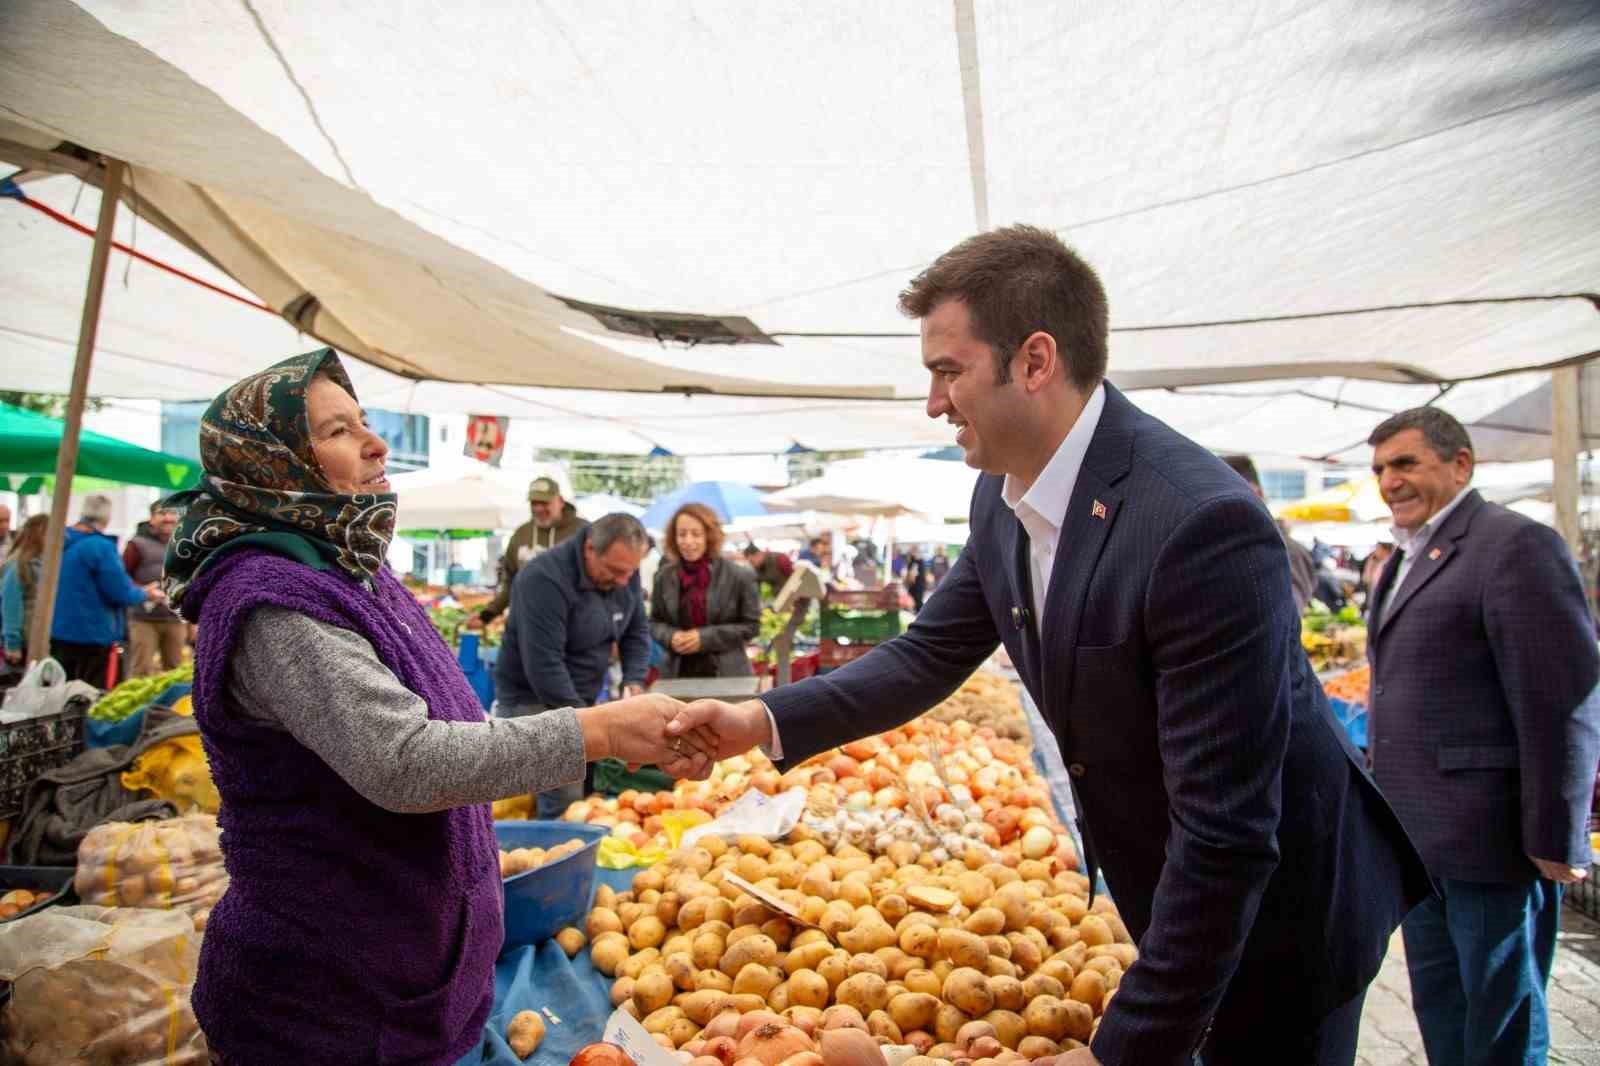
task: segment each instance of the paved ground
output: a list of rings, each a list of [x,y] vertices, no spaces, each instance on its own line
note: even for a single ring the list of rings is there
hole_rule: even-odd
[[[1568,907],[1564,907],[1563,924],[1549,990],[1552,1036],[1551,1063],[1600,1066],[1600,926]],[[1371,987],[1366,1002],[1357,1062],[1363,1066],[1427,1066],[1413,1012],[1401,938],[1397,931],[1380,974]]]

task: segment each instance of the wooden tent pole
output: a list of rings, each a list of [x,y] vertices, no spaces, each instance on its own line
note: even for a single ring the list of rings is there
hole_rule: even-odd
[[[1578,501],[1578,457],[1581,428],[1578,424],[1580,367],[1563,367],[1552,372],[1552,448],[1553,474],[1552,493],[1554,504],[1555,527],[1577,558],[1580,554],[1581,538]]]
[[[101,203],[95,235],[66,418],[57,459],[53,497],[43,556],[44,568],[30,623],[29,658],[38,659],[49,655],[51,630],[56,603],[68,507],[78,459],[82,422],[119,197],[126,166],[121,160],[108,159],[101,187]]]

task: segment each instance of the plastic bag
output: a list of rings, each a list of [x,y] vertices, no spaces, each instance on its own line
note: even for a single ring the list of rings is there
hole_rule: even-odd
[[[170,801],[181,814],[197,811],[214,814],[220,809],[220,800],[199,735],[190,734],[172,738],[152,746],[138,756],[131,769],[120,774],[122,786],[132,791],[149,790],[158,798]]]
[[[614,836],[607,836],[601,839],[597,852],[596,862],[601,868],[618,870],[641,866],[651,866],[665,858],[667,851],[665,847],[657,845],[636,846],[630,841]]]
[[[523,794],[494,801],[492,805],[492,817],[496,820],[527,820],[535,818],[534,804],[532,794]]]
[[[80,844],[74,887],[85,904],[179,910],[190,917],[194,930],[204,930],[211,910],[228,886],[228,878],[222,863],[216,819],[212,815],[198,814],[162,821],[104,823],[90,831]]]
[[[56,660],[47,657],[33,662],[18,684],[6,692],[3,703],[0,707],[0,724],[6,724],[61,712],[75,696],[84,696],[91,701],[97,696],[96,690],[83,682],[69,681],[65,670]]]
[[[200,942],[182,913],[79,906],[51,908],[0,926],[0,977],[12,981],[12,995],[4,1010],[4,1046],[6,1061],[28,1066],[55,1066],[74,1063],[114,1066],[197,1066],[208,1061],[208,1051],[189,1002]]]

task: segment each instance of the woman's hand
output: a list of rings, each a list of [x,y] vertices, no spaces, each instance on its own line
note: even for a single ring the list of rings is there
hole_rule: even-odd
[[[661,694],[646,694],[582,709],[577,713],[585,735],[587,760],[592,761],[606,757],[618,758],[633,768],[646,764],[654,764],[673,777],[703,779],[709,775],[713,761],[700,734],[669,736],[665,728],[684,706],[681,702]]]
[[[698,629],[692,630],[681,630],[674,633],[671,639],[671,650],[675,653],[680,655],[693,654],[700,651],[702,647],[701,637]]]

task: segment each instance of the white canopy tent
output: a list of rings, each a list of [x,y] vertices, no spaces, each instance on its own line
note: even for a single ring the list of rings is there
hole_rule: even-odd
[[[402,530],[423,529],[434,530],[457,529],[499,530],[511,529],[529,521],[528,484],[531,474],[497,469],[484,464],[474,464],[466,468],[450,469],[428,469],[398,474],[390,480],[397,497],[397,528]],[[553,469],[538,473],[555,478],[565,486],[565,476]]]
[[[823,5],[805,11],[730,3],[646,6],[608,2],[531,9],[392,7],[378,21],[363,6],[19,0],[0,10],[1,157],[25,166],[100,172],[63,142],[130,163],[127,200],[307,331],[398,375],[455,382],[786,395],[917,396],[922,379],[893,297],[910,275],[962,235],[1021,219],[1065,233],[1106,277],[1114,311],[1113,370],[1126,387],[1341,375],[1397,382],[1460,379],[1585,359],[1600,350],[1600,317],[1592,303],[1600,154],[1600,18],[1585,0],[1538,5],[1455,0],[1401,6],[1338,0],[1308,9],[1280,0],[1174,10],[1153,0],[1097,7],[987,3]],[[233,371],[238,365],[207,349],[190,357],[195,370]],[[640,318],[628,308],[710,316],[712,323]]]
[[[622,513],[636,517],[643,513],[645,508],[631,501],[607,493],[595,493],[576,497],[572,502],[580,517],[591,522],[609,514]],[[522,507],[527,510],[526,498]]]
[[[965,517],[978,472],[962,463],[918,458],[869,458],[835,461],[822,476],[796,484],[762,498],[769,508],[781,511],[807,510],[847,515],[893,517],[914,515],[956,518]]]
[[[418,413],[493,413],[515,418],[514,436],[538,446],[642,455],[659,446],[678,455],[781,452],[796,444],[820,450],[938,447],[952,442],[950,427],[927,419],[921,397],[886,401],[657,394],[414,381],[353,359],[346,362],[368,407]],[[195,279],[191,281],[114,251],[90,385],[92,394],[179,400],[208,399],[243,374],[320,343],[249,303],[255,297],[204,258],[151,225],[124,211],[117,217],[116,241]],[[1440,397],[1438,387],[1355,380],[1313,379],[1137,391],[1135,401],[1181,431],[1217,450],[1365,460],[1365,434],[1387,413]],[[85,235],[19,203],[0,198],[0,260],[8,269],[7,299],[0,301],[0,386],[62,392],[69,384],[90,242]],[[1501,430],[1474,426],[1475,442],[1486,460],[1549,454],[1549,374],[1534,372],[1463,383],[1437,401],[1469,423],[1480,418]],[[99,193],[72,176],[54,176],[24,185],[28,197],[62,215],[93,225]],[[1584,372],[1586,444],[1600,444],[1600,375]],[[915,341],[905,340],[897,358],[908,367],[918,367]]]
[[[266,0],[142,6],[119,0],[16,0],[0,8],[0,157],[37,175],[64,171],[106,188],[301,330],[405,381],[405,407],[455,409],[508,385],[584,391],[504,400],[577,422],[567,448],[621,436],[640,452],[660,447],[683,406],[622,411],[614,389],[672,403],[682,396],[878,399],[876,406],[810,409],[805,418],[861,448],[931,432],[914,409],[923,379],[893,296],[911,274],[967,233],[1020,219],[1064,233],[1105,276],[1112,300],[1112,380],[1131,389],[1341,376],[1396,383],[1463,381],[1584,362],[1600,352],[1600,301],[1593,296],[1600,151],[1600,9],[1588,1],[1439,0],[1412,5],[1272,0],[1177,9],[1149,0],[1099,8],[954,0],[953,9],[915,2],[788,9],[722,2],[644,7],[617,1],[537,8],[340,7]],[[7,374],[27,389],[71,389],[74,428],[85,392],[150,396],[89,379],[106,245],[98,245],[75,377],[54,345],[70,332],[16,326],[4,334]],[[798,412],[700,409],[683,445],[766,452]],[[263,364],[210,343],[144,369],[183,370],[191,390]],[[130,346],[121,357],[132,371],[148,353]],[[33,264],[8,246],[12,275]],[[58,473],[69,480],[75,428]],[[1218,403],[1264,409],[1256,396]],[[44,584],[54,590],[55,540]]]

